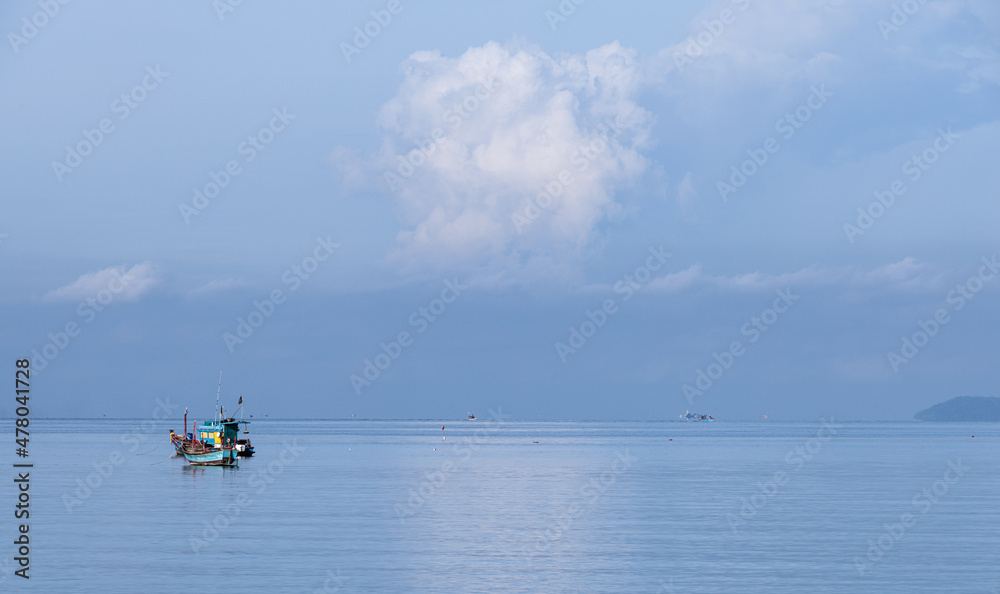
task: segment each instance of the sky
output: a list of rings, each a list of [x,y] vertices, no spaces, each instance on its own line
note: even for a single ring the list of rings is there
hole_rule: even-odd
[[[450,419],[497,409],[514,419],[672,420],[689,409],[724,420],[911,419],[914,412],[958,395],[997,396],[1000,277],[996,169],[1000,136],[1000,5],[987,0],[748,0],[609,3],[599,0],[487,3],[388,0],[353,2],[70,3],[6,1],[0,9],[0,128],[5,140],[0,146],[0,353],[12,375],[17,359],[31,359],[32,414],[42,417],[149,417],[162,402],[210,416],[219,382],[228,411],[242,394],[248,413],[273,417]],[[13,415],[13,396],[0,401],[0,416]]]

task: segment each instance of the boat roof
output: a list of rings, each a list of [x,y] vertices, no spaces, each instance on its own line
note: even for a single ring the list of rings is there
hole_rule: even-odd
[[[220,424],[220,421],[211,420],[213,421],[202,421],[197,425],[200,430],[217,430]],[[229,426],[241,424],[249,424],[250,421],[228,418],[221,421],[221,426]]]

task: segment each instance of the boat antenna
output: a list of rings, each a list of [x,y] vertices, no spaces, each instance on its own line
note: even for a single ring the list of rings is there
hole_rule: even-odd
[[[221,391],[221,383],[223,370],[220,370],[219,387],[218,385],[217,395],[216,410],[216,414],[219,415],[219,398]],[[217,418],[221,421],[221,415]]]
[[[246,427],[248,423],[246,420],[245,405],[241,393],[238,403],[240,407],[241,415],[241,420],[240,422],[244,424],[244,434],[250,433]]]

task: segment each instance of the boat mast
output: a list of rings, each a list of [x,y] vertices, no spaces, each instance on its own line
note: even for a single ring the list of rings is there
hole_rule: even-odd
[[[218,388],[217,393],[216,410],[215,412],[219,421],[221,422],[221,416],[219,406],[219,398],[221,391],[221,383],[223,370],[220,370],[220,375]]]

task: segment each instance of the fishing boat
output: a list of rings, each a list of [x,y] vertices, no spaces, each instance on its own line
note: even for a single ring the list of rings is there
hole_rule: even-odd
[[[241,423],[250,423],[244,420],[239,421],[229,418],[218,421],[211,421],[203,423],[201,427],[197,428],[197,431],[205,434],[220,431],[220,425],[224,440],[228,443],[235,441],[235,447],[240,457],[250,457],[255,453],[249,438],[238,439],[239,430],[237,426]],[[175,449],[177,455],[183,455],[185,446],[189,446],[195,441],[194,434],[187,432],[187,411],[185,411],[184,423],[185,431],[183,435],[176,434],[172,429],[170,433],[170,440]],[[202,439],[208,439],[207,435],[202,435]]]
[[[716,419],[708,415],[691,413],[688,410],[684,415],[680,415],[680,418],[684,420],[696,422],[712,422]]]
[[[204,422],[200,427],[195,423],[194,435],[191,441],[183,446],[182,453],[190,464],[196,466],[234,466],[238,464],[234,437],[226,437],[226,426],[218,421]]]
[[[222,373],[220,372],[219,385],[217,393],[215,418],[211,421],[206,421],[199,424],[195,422],[192,428],[192,433],[187,433],[187,408],[184,417],[184,434],[178,435],[171,429],[170,439],[177,452],[185,457],[190,464],[197,466],[236,466],[238,456],[249,456],[253,454],[253,448],[248,438],[239,440],[239,423],[249,423],[245,418],[238,422],[235,418],[226,418],[219,401],[221,390]],[[241,395],[239,405],[243,403]],[[245,452],[240,455],[239,450]]]
[[[246,437],[240,438],[240,425],[249,425],[250,421],[245,418],[245,412],[240,420],[233,418],[221,418],[224,414],[224,409],[220,409],[219,420],[204,423],[202,431],[219,431],[222,435],[223,443],[233,443],[239,457],[250,457],[254,455],[255,451],[251,441],[248,436],[249,432],[245,427],[242,434]],[[242,411],[243,400],[241,395],[239,402]]]

